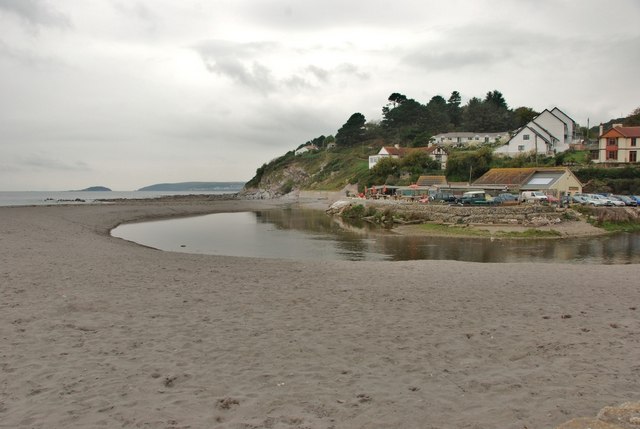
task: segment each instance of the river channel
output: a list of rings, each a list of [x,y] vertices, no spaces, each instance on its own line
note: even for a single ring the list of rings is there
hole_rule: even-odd
[[[328,216],[323,211],[303,209],[272,209],[272,210],[231,213],[221,213],[202,216],[120,225],[111,232],[113,236],[162,250],[188,253],[269,258],[368,261],[437,260],[451,260],[488,263],[519,262],[570,263],[581,264],[640,264],[640,233],[627,233],[585,238],[561,239],[503,239],[413,236],[404,236],[366,224],[348,224],[338,218]]]

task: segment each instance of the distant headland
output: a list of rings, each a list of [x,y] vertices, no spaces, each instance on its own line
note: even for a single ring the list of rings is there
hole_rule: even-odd
[[[92,192],[101,191],[99,192],[106,191],[112,191],[110,188],[102,186],[93,186],[83,189],[72,191],[70,192]]]
[[[182,182],[178,183],[161,183],[148,186],[138,189],[138,191],[176,191],[180,192],[185,191],[190,192],[221,191],[238,191],[242,190],[244,186],[244,182]]]

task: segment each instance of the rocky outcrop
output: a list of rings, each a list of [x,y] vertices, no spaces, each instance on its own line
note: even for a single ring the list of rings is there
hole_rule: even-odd
[[[640,428],[640,402],[628,402],[618,406],[609,406],[602,409],[595,418],[579,418],[573,419],[557,427],[556,429],[636,429]]]
[[[254,188],[249,188],[243,189],[240,193],[241,197],[247,199],[268,199],[277,198],[297,190],[300,184],[306,182],[309,178],[309,174],[302,168],[296,165],[292,165],[280,170],[277,170],[271,174],[262,176],[258,187]]]

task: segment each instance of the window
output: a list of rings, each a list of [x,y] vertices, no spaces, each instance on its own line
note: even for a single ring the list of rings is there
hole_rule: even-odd
[[[485,137],[484,140],[485,143],[489,143],[489,137]]]
[[[637,151],[630,151],[629,154],[629,162],[635,163],[636,161],[637,163]]]
[[[617,145],[617,139],[615,138],[608,138],[607,141],[607,145],[609,146],[613,146]]]
[[[528,134],[524,134],[523,136],[523,140],[530,140],[530,135]]]
[[[525,147],[524,145],[518,145],[518,150],[519,152],[523,152]]]
[[[617,151],[607,151],[607,160],[617,160]]]
[[[457,139],[457,143],[461,143],[461,138],[459,137],[457,137],[456,141]]]
[[[638,138],[634,137],[632,138],[631,139],[631,146],[633,147],[637,146],[637,139]]]

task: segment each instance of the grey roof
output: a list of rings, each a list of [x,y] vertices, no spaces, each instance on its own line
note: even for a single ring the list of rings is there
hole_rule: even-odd
[[[566,173],[563,171],[544,171],[540,172],[537,172],[532,175],[527,182],[520,187],[521,190],[534,190],[549,189]]]

